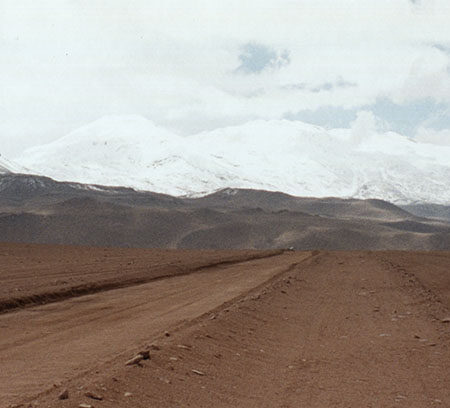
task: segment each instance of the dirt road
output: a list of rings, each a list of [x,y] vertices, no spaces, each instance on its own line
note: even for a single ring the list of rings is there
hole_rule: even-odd
[[[345,407],[399,408],[450,407],[450,307],[448,293],[450,286],[450,253],[348,252],[320,252],[309,258],[307,253],[294,253],[159,281],[135,287],[111,291],[7,314],[0,316],[0,406],[22,402],[24,407],[77,407],[82,403],[100,407],[306,407],[310,408]],[[145,343],[158,341],[160,350],[151,350],[151,359],[138,366],[124,365]],[[58,400],[58,395],[66,387],[69,392],[69,400]],[[87,390],[103,398],[100,402],[85,395]],[[36,397],[30,396],[50,388],[55,383],[57,387]],[[165,329],[171,333],[170,338],[163,335]]]
[[[225,251],[203,250],[139,249],[109,248],[51,245],[23,244],[0,243],[0,313],[16,308],[25,306],[50,303],[59,300],[121,287],[136,285],[165,277],[187,274],[211,265],[231,263],[273,256],[281,254],[283,250],[268,250],[264,251],[248,250],[231,250]]]
[[[215,267],[189,275],[169,278],[146,284],[76,298],[48,305],[0,315],[0,359],[1,363],[0,378],[0,403],[11,402],[22,396],[32,396],[50,388],[55,384],[81,374],[112,358],[173,328],[183,322],[191,320],[242,294],[287,269],[293,264],[292,256],[288,256],[245,262],[229,266]],[[309,257],[309,253],[304,253],[301,258]]]

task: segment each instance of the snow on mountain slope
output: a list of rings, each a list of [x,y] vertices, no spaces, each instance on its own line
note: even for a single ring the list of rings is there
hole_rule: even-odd
[[[450,203],[450,147],[421,144],[391,132],[381,134],[372,132],[356,139],[350,129],[329,130],[296,121],[278,120],[266,121],[260,120],[233,127],[223,128],[187,137],[180,137],[139,116],[105,117],[72,133],[55,142],[30,149],[17,159],[20,164],[57,180],[74,181],[91,184],[119,185],[175,195],[202,195],[224,188],[253,188],[280,191],[299,196],[329,196],[385,199],[397,203],[423,202]]]
[[[105,117],[77,130],[54,142],[27,150],[17,161],[34,170],[60,181],[74,181],[90,184],[99,184],[111,186],[127,186],[139,189],[178,195],[194,192],[206,192],[220,188],[222,179],[232,176],[219,161],[192,147],[189,141],[154,125],[153,123],[139,116],[122,116],[118,117]]]
[[[431,145],[421,145],[403,136],[392,133],[380,134],[374,133],[365,135],[363,140],[355,141],[351,130],[327,131],[319,127],[291,121],[254,121],[238,127],[221,129],[195,136],[201,145],[209,152],[226,160],[231,164],[240,168],[240,173],[246,178],[265,182],[277,189],[294,195],[355,197],[360,198],[380,198],[395,202],[427,201],[440,202],[450,202],[450,190],[444,187],[450,185],[450,149]]]
[[[27,170],[16,164],[8,160],[2,156],[0,154],[0,174],[9,173],[13,173],[11,172],[18,173],[23,173],[27,171]]]

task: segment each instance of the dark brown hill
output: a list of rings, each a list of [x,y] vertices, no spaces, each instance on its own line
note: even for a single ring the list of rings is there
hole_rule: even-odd
[[[332,217],[355,218],[369,218],[384,219],[391,218],[395,219],[400,218],[412,218],[412,215],[406,211],[386,201],[373,199],[368,200],[344,199],[331,197],[326,198],[295,197],[284,193],[259,190],[239,189],[225,189],[205,197],[185,200],[189,204],[196,207],[218,208],[261,208],[268,211],[280,211],[284,210],[300,212],[304,212],[313,215]]]
[[[242,248],[263,249],[267,248],[326,249],[348,250],[357,249],[408,249],[413,250],[450,249],[450,223],[442,221],[419,218],[390,203],[379,200],[364,200],[332,198],[303,198],[275,192],[252,190],[226,189],[205,197],[197,198],[178,198],[150,192],[139,192],[131,189],[62,183],[43,177],[7,174],[0,177],[0,241],[126,247],[235,249]]]
[[[435,204],[421,203],[419,204],[414,204],[406,205],[402,206],[402,208],[414,215],[421,217],[431,218],[443,220],[450,221],[450,205],[443,205]]]

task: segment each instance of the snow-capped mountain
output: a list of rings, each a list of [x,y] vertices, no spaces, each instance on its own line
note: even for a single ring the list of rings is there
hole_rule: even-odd
[[[52,143],[27,150],[15,161],[31,170],[61,181],[75,181],[88,184],[119,185],[175,195],[203,195],[225,187],[262,189],[285,192],[296,196],[378,198],[397,203],[424,202],[450,204],[450,147],[419,143],[398,134],[372,132],[356,137],[351,129],[328,130],[298,121],[276,120],[269,121],[259,120],[238,126],[223,128],[186,137],[182,137],[168,131],[139,116],[104,117]]]
[[[26,172],[26,170],[17,164],[10,161],[4,157],[0,155],[0,174],[9,173],[17,173]]]

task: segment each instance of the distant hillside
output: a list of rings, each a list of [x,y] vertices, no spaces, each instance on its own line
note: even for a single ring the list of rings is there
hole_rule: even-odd
[[[299,249],[450,249],[450,223],[417,217],[398,207],[385,201],[330,198],[319,199],[295,197],[280,193],[252,190],[227,189],[198,199],[173,197],[149,192],[138,192],[130,189],[57,182],[48,178],[27,175],[5,174],[0,176],[0,241],[109,246],[134,247],[182,248],[283,248],[292,247]]]
[[[414,215],[427,218],[441,219],[442,220],[450,221],[450,205],[446,205],[430,204],[422,203],[424,204],[413,204],[400,206],[404,209]]]
[[[296,197],[283,193],[258,190],[240,189],[232,189],[228,188],[204,197],[193,199],[185,199],[185,202],[195,206],[205,207],[242,208],[259,208],[270,211],[294,211],[327,217],[354,218],[376,218],[385,219],[390,218],[395,219],[400,217],[407,218],[412,216],[410,213],[386,201],[370,199],[366,200],[333,198],[335,197],[323,198]]]

